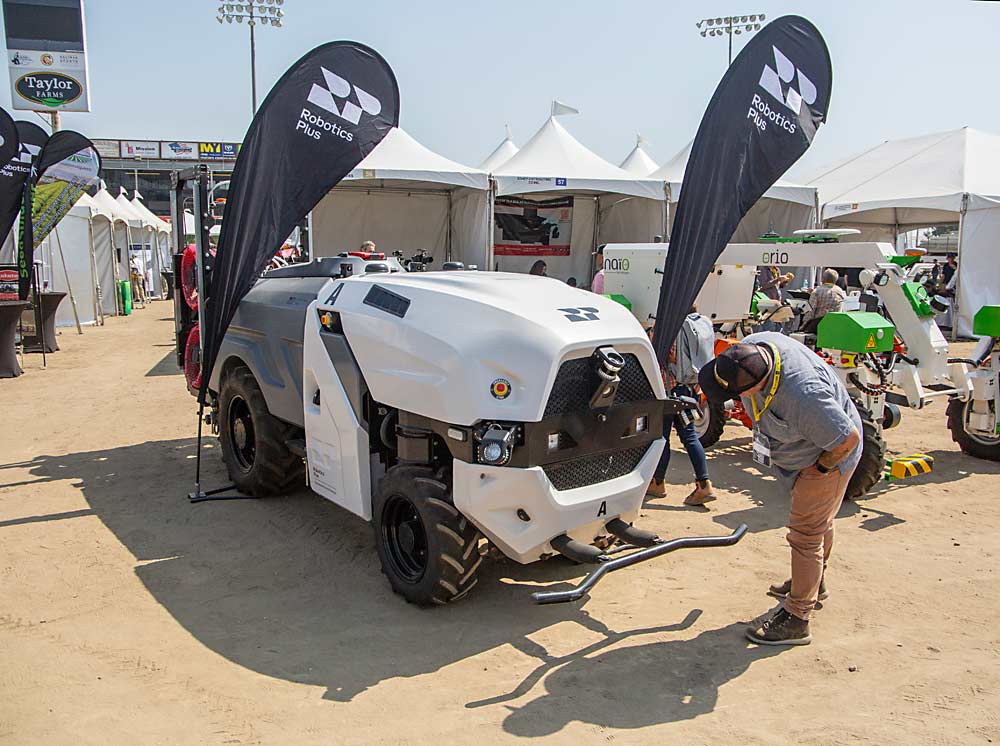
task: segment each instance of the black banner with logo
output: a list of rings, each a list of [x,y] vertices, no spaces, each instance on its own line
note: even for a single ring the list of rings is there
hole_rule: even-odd
[[[784,16],[765,26],[743,49],[723,77],[704,115],[690,152],[670,241],[656,316],[654,344],[658,359],[663,362],[709,271],[745,214],[807,149],[827,115],[832,83],[832,69],[828,51],[820,33],[809,21],[797,16]]]
[[[16,121],[14,124],[18,142],[17,150],[1,162],[0,169],[0,241],[6,238],[22,208],[23,200],[23,189],[28,173],[48,139],[48,134],[39,126],[27,121]]]
[[[0,108],[0,164],[5,164],[11,160],[19,151],[19,145],[20,139],[15,122],[6,111]]]
[[[376,51],[355,42],[338,41],[319,46],[295,63],[275,85],[256,114],[245,137],[232,174],[204,312],[205,318],[202,388],[200,394],[202,401],[221,340],[238,304],[293,229],[320,200],[369,153],[398,122],[399,108],[398,86],[392,70]]]

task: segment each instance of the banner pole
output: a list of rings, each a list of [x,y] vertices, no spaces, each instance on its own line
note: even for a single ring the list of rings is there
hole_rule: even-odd
[[[71,300],[71,306],[73,313],[76,327],[79,335],[82,335],[82,330],[80,322],[74,293],[72,287],[64,254],[58,232],[58,227],[54,227],[53,232],[63,266],[68,292]]]
[[[47,369],[46,344],[44,326],[41,322],[40,305],[40,298],[38,288],[37,266],[33,265],[31,274],[32,282],[32,286],[30,290],[30,294],[33,300],[36,331],[37,336],[41,341],[41,349],[43,364],[43,369]]]

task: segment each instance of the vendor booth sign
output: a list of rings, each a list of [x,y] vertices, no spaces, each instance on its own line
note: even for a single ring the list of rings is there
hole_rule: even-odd
[[[86,51],[82,0],[4,0],[3,5],[11,96],[14,109],[33,111],[90,111]]]
[[[158,159],[160,156],[160,148],[158,142],[123,140],[120,144],[120,157],[134,159]]]
[[[238,153],[239,145],[235,143],[213,142],[200,142],[198,146],[198,153],[201,160],[236,160]]]
[[[499,197],[495,198],[494,222],[494,246],[496,255],[521,256],[570,256],[570,249],[573,197],[569,196],[539,201],[513,197]]]
[[[17,301],[19,297],[18,294],[18,273],[16,264],[4,264],[0,266],[0,302],[7,301]]]
[[[197,160],[198,156],[198,142],[170,141],[162,141],[160,144],[160,153],[162,158],[167,159],[193,160]]]

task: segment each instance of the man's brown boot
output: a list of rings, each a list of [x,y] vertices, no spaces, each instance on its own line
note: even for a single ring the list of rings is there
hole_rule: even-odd
[[[666,496],[666,489],[665,480],[659,480],[655,479],[652,479],[648,488],[645,495],[656,498],[661,498]]]
[[[684,505],[695,506],[699,506],[716,499],[710,480],[700,480],[696,482],[696,487],[684,500]]]
[[[811,642],[811,638],[808,620],[802,620],[781,608],[758,628],[747,627],[746,636],[751,642],[757,644],[778,646],[781,645],[806,645]]]
[[[769,594],[777,598],[785,598],[790,593],[791,587],[791,579],[789,579],[779,585],[771,585],[769,589]],[[825,585],[825,577],[821,578],[817,600],[822,601],[827,599],[829,595]]]

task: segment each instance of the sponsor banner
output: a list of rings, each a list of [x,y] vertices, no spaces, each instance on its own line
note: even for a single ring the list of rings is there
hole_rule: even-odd
[[[197,142],[174,141],[160,141],[160,157],[164,159],[197,160],[199,145]]]
[[[238,305],[286,239],[314,206],[370,153],[399,120],[399,93],[395,76],[385,60],[374,50],[353,42],[338,41],[321,45],[301,58],[281,77],[256,113],[244,140],[229,183],[223,220],[203,315],[204,319],[202,370],[211,371],[222,339]],[[203,375],[199,399],[204,402],[209,375]]]
[[[820,33],[809,21],[797,16],[784,16],[770,23],[753,36],[728,69],[712,97],[693,142],[669,244],[656,314],[654,345],[659,360],[663,362],[709,271],[745,214],[809,147],[819,126],[825,121],[831,96],[832,72],[828,50]]]
[[[573,197],[569,196],[546,200],[535,200],[513,197],[499,197],[495,198],[494,221],[494,253],[498,255],[521,256],[568,256],[570,252]]]
[[[160,147],[158,142],[152,141],[121,140],[120,144],[119,157],[131,159],[159,159],[160,155]]]
[[[121,158],[121,153],[120,149],[121,145],[120,140],[99,139],[92,140],[95,149],[102,158]]]
[[[214,142],[198,142],[198,157],[202,160],[235,160],[239,154],[240,145],[236,143]]]
[[[17,265],[13,264],[4,264],[0,266],[0,301],[15,301],[19,299],[18,292],[18,276]]]
[[[18,141],[18,151],[0,167],[0,232],[7,237],[19,213],[23,213],[26,203],[30,205],[30,188],[37,161],[49,135],[40,127],[28,121],[18,121],[14,123]],[[18,244],[17,251],[19,278],[19,285],[21,281],[21,273],[30,283],[30,263],[20,264],[26,257]],[[27,292],[21,297],[27,298]]]
[[[89,111],[88,78],[82,0],[5,0],[3,4],[8,65],[14,109],[49,112],[54,110],[75,111]]]
[[[31,275],[26,269],[31,267],[35,250],[69,211],[86,188],[97,183],[100,166],[100,159],[90,140],[75,131],[61,130],[49,137],[37,158],[35,165],[36,175],[28,182],[31,188],[25,190],[25,210],[22,214],[18,259],[20,269],[19,290],[21,298],[26,298],[30,289]]]

